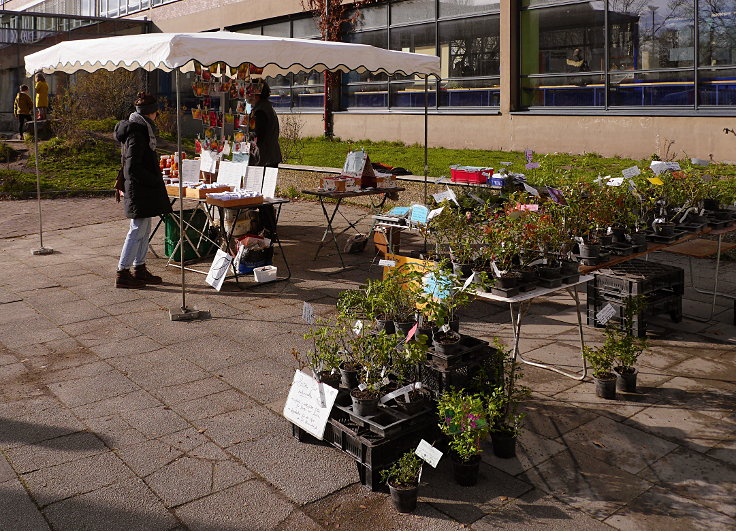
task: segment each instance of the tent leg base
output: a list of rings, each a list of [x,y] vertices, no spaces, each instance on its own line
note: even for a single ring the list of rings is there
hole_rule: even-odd
[[[34,249],[31,250],[31,254],[34,255],[49,255],[54,253],[54,252],[53,248],[41,247],[40,248]]]
[[[169,311],[170,321],[182,321],[203,320],[211,319],[211,313],[206,310],[198,310],[195,308],[178,307],[174,308],[170,308]]]

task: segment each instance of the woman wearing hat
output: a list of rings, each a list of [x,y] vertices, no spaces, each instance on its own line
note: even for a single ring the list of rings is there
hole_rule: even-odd
[[[123,146],[122,150],[124,182],[124,205],[126,217],[130,218],[130,226],[120,255],[115,286],[119,288],[141,288],[148,284],[160,284],[163,279],[150,273],[146,267],[146,258],[152,218],[172,211],[163,180],[156,151],[156,138],[157,128],[154,122],[158,112],[158,107],[155,97],[140,91],[134,103],[136,111],[131,114],[129,118],[118,123],[115,128],[115,137]]]

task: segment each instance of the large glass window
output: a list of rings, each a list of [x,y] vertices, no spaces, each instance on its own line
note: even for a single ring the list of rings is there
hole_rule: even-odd
[[[698,106],[733,105],[736,86],[732,76],[736,59],[736,0],[699,0],[698,18],[699,42],[695,42],[695,0],[600,0],[562,5],[550,5],[551,0],[522,0],[523,9],[520,15],[521,84],[521,104],[527,107],[581,107],[626,108],[661,107],[694,109]],[[698,58],[698,86],[696,90],[696,54]]]
[[[480,13],[499,10],[500,0],[439,0],[439,17],[448,17],[462,15],[474,15]]]
[[[435,0],[406,0],[399,2],[395,2],[391,4],[391,24],[415,23],[417,22],[435,20]]]

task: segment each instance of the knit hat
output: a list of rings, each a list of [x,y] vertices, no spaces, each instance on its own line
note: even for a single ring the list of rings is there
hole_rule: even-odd
[[[137,112],[143,115],[151,114],[158,111],[158,105],[155,97],[150,94],[143,92],[138,92],[138,98],[134,101],[135,108]]]

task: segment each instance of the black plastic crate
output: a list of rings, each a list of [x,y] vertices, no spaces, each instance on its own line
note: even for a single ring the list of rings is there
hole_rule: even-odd
[[[589,326],[601,327],[606,326],[596,320],[596,314],[610,303],[616,312],[611,319],[613,323],[618,323],[621,329],[630,329],[632,334],[642,337],[646,336],[647,318],[658,314],[667,313],[674,322],[680,322],[682,318],[682,295],[674,293],[669,290],[662,290],[646,295],[646,306],[628,322],[625,316],[625,308],[626,302],[625,298],[607,297],[599,293],[592,293],[589,289],[587,304],[587,322]]]
[[[461,362],[449,368],[444,367],[431,361],[426,362],[420,366],[420,380],[423,387],[429,391],[434,399],[450,388],[463,389],[471,385],[474,379],[484,369],[487,375],[500,374],[500,366],[502,360],[495,348],[487,346]],[[495,385],[500,382],[490,382]]]
[[[352,404],[348,405],[342,405],[335,403],[332,414],[333,418],[339,410],[346,415],[354,425],[362,427],[379,436],[385,437],[400,433],[410,426],[420,423],[426,422],[427,417],[433,416],[435,408],[433,402],[428,400],[422,409],[411,415],[392,407],[379,403],[377,415],[365,417],[358,415],[353,411]]]
[[[447,355],[436,352],[434,348],[430,348],[427,354],[427,359],[431,361],[434,365],[448,369],[472,359],[479,351],[488,347],[488,342],[466,335],[462,335],[457,351],[452,354]]]
[[[623,296],[629,296],[644,295],[651,292],[664,289],[669,289],[681,295],[684,291],[684,270],[678,267],[637,259],[633,259],[596,272],[593,282],[594,287],[605,290],[610,293],[618,293]]]

